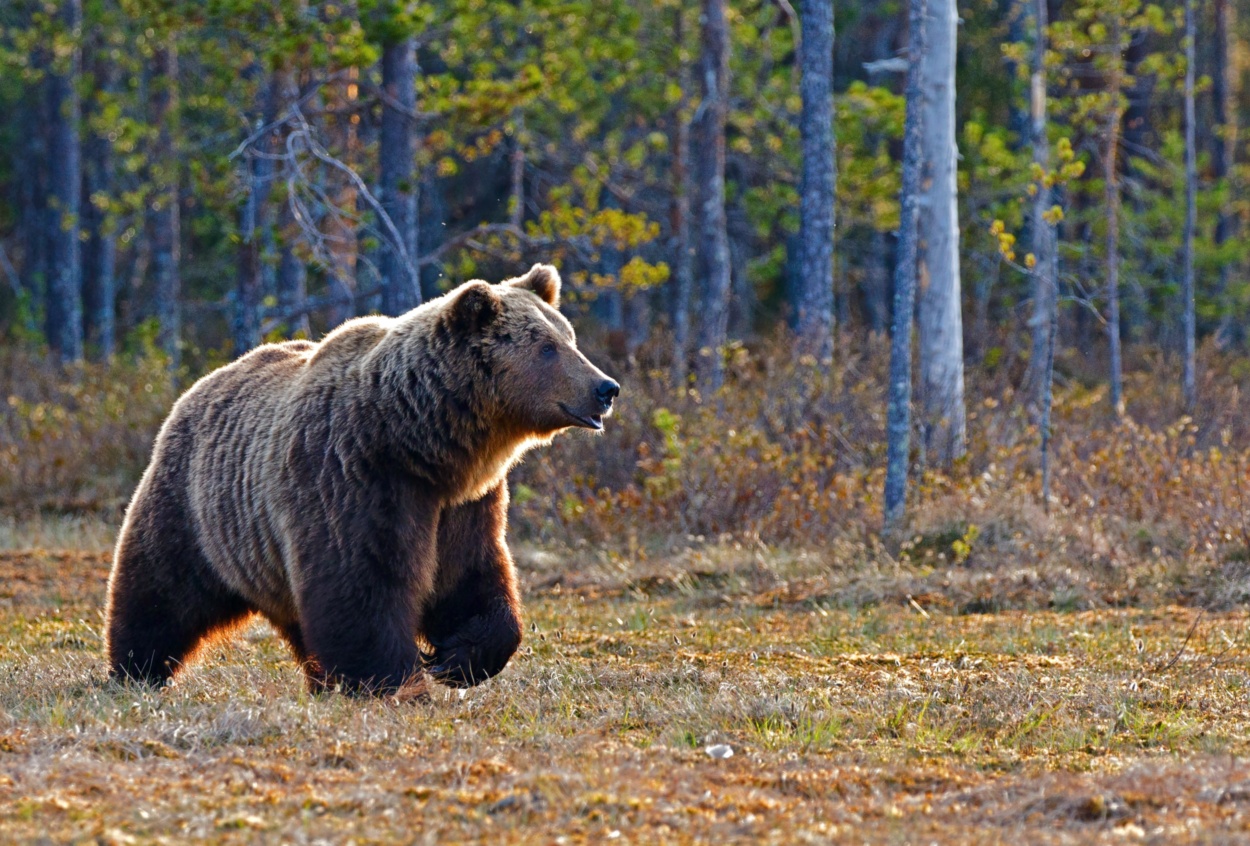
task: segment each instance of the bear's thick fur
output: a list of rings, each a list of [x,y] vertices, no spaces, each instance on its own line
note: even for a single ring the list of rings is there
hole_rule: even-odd
[[[338,687],[387,694],[420,682],[423,670],[452,685],[473,685],[501,671],[521,641],[519,594],[506,541],[507,473],[523,452],[573,425],[599,430],[619,387],[578,352],[572,327],[557,311],[560,280],[555,268],[537,264],[527,275],[496,285],[474,280],[398,318],[368,317],[347,322],[318,343],[295,341],[261,347],[200,380],[179,399],[157,437],[151,462],[126,513],[108,586],[107,643],[112,675],[161,684],[180,668],[209,634],[233,627],[256,611],[268,618],[292,647],[313,688]]]

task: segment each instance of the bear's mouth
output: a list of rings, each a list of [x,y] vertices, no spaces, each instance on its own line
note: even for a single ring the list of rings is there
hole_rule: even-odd
[[[559,406],[567,415],[577,422],[579,426],[600,432],[603,428],[602,415],[581,415],[574,412],[561,402]]]

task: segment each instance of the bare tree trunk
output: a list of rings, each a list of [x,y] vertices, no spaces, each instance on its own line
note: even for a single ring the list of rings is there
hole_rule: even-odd
[[[49,225],[51,244],[46,306],[46,333],[50,348],[61,362],[81,360],[83,353],[82,283],[79,236],[82,177],[79,127],[81,111],[78,89],[81,73],[81,35],[82,13],[81,0],[61,0],[60,23],[72,46],[67,55],[53,57],[48,83],[51,118],[49,159],[50,163],[50,192]]]
[[[82,206],[84,228],[87,233],[82,259],[84,306],[84,337],[100,360],[108,360],[116,351],[116,236],[111,218],[95,203],[96,198],[109,196],[113,188],[112,144],[106,131],[96,129],[91,132],[85,144],[84,190],[85,195]],[[101,49],[94,58],[93,67],[96,88],[105,95],[111,94],[116,88],[116,69]]]
[[[437,250],[445,242],[448,213],[443,182],[432,168],[427,167],[421,171],[419,197],[420,205],[419,218],[420,222],[419,241],[420,248],[428,254]],[[420,266],[422,297],[423,301],[440,295],[439,281],[443,274],[441,262],[430,262]]]
[[[1051,329],[1057,302],[1056,246],[1054,242],[1054,230],[1045,217],[1052,204],[1052,192],[1046,178],[1036,180],[1031,222],[1032,250],[1035,261],[1032,277],[1033,313],[1030,322],[1032,346],[1028,381],[1044,415],[1051,400],[1051,387],[1047,370],[1051,355]],[[1030,141],[1033,164],[1045,174],[1049,169],[1049,144],[1047,134],[1047,89],[1045,65],[1048,19],[1047,0],[1032,0],[1034,29],[1030,81]],[[1049,433],[1043,432],[1044,441]]]
[[[152,196],[150,204],[152,236],[152,263],[155,282],[156,311],[159,324],[157,342],[174,370],[181,364],[180,275],[180,241],[179,168],[175,141],[178,116],[177,96],[178,86],[178,65],[176,48],[172,35],[165,35],[166,41],[154,51],[152,61],[151,96],[150,111],[152,124],[158,128],[152,155]]]
[[[910,453],[912,374],[911,340],[918,268],[917,259],[918,223],[923,161],[923,104],[927,11],[927,0],[909,0],[909,68],[907,86],[902,182],[900,200],[901,209],[897,261],[895,269],[893,320],[891,344],[887,433],[887,471],[884,494],[884,520],[887,530],[898,526],[904,518]]]
[[[756,293],[748,272],[749,244],[752,234],[752,226],[741,202],[736,202],[727,207],[727,227],[729,245],[731,284],[729,302],[728,337],[733,340],[744,339],[750,335],[754,325],[754,312],[756,304]]]
[[[292,334],[301,334],[305,337],[312,336],[307,311],[303,309],[307,298],[307,273],[304,261],[297,255],[291,242],[285,234],[294,231],[297,225],[292,215],[288,204],[284,203],[280,207],[278,219],[280,232],[285,233],[279,253],[278,282],[278,301],[283,311],[294,315],[287,324],[287,331]]]
[[[673,116],[671,189],[672,193],[671,226],[673,234],[672,256],[674,261],[673,276],[672,317],[673,339],[673,380],[675,385],[684,386],[687,374],[687,357],[689,350],[690,306],[693,284],[693,249],[690,238],[691,188],[689,177],[690,127],[687,116],[690,82],[683,63],[679,76],[681,95]],[[679,4],[675,12],[674,39],[678,48],[676,60],[680,62],[680,48],[684,44],[683,23],[683,11]]]
[[[415,167],[415,115],[416,107],[414,42],[411,37],[383,45],[381,64],[383,96],[379,153],[381,203],[400,236],[401,244],[390,243],[389,236],[381,256],[382,310],[386,315],[399,315],[420,304],[421,294],[416,265],[418,253],[418,182]]]
[[[1034,297],[1032,366],[1036,376],[1036,395],[1040,406],[1042,495],[1044,509],[1049,510],[1051,425],[1053,397],[1053,369],[1058,318],[1056,233],[1048,214],[1052,205],[1052,192],[1044,176],[1037,181],[1032,212],[1032,250],[1035,261],[1033,271]],[[1045,175],[1049,169],[1049,145],[1047,133],[1047,89],[1045,60],[1048,20],[1047,0],[1034,0],[1033,22],[1034,30],[1030,84],[1030,140],[1033,164]]]
[[[278,262],[276,282],[278,303],[285,313],[292,314],[286,328],[289,333],[310,337],[311,333],[308,314],[304,307],[307,297],[307,271],[305,263],[295,249],[298,239],[299,227],[292,211],[288,197],[283,196],[277,210]],[[271,105],[275,115],[280,113],[287,103],[292,102],[298,98],[298,88],[293,72],[288,68],[280,68],[274,71],[273,90],[276,99]]]
[[[34,308],[34,300],[46,287],[48,275],[49,232],[47,227],[49,178],[48,173],[48,98],[44,87],[33,87],[27,90],[21,110],[22,121],[29,127],[22,150],[23,179],[18,180],[20,214],[18,220],[21,248],[21,279],[24,291],[31,300],[27,305]],[[30,55],[31,67],[41,70],[47,70],[47,54],[42,48],[34,48]]]
[[[359,248],[357,232],[347,221],[356,214],[359,200],[356,186],[339,174],[322,167],[318,173],[319,189],[332,197],[333,205],[343,211],[342,215],[326,214],[321,221],[322,232],[330,258],[329,282],[335,301],[330,311],[331,328],[357,314],[354,288]],[[357,107],[358,69],[349,67],[346,82],[324,87],[326,109],[353,112]],[[343,150],[343,159],[348,165],[357,166],[360,145],[356,124],[350,120],[337,121],[330,131],[335,148]]]
[[[821,362],[832,359],[834,318],[833,273],[836,173],[832,102],[834,21],[832,0],[801,0],[802,40],[799,48],[801,112],[800,131],[803,157],[800,192],[800,262],[803,290],[799,305],[798,331],[803,347]]]
[[[1118,253],[1121,203],[1118,167],[1119,133],[1123,112],[1121,96],[1122,80],[1122,61],[1117,53],[1108,84],[1111,101],[1105,133],[1103,158],[1106,213],[1108,217],[1106,239],[1106,277],[1108,308],[1107,328],[1110,352],[1110,383],[1113,414],[1118,418],[1124,413],[1120,327],[1119,257]],[[1118,19],[1113,27],[1112,39],[1118,52],[1121,38],[1121,30]]]
[[[725,0],[703,0],[699,72],[703,99],[693,121],[693,165],[699,224],[699,265],[703,296],[696,373],[700,389],[708,393],[718,390],[724,380],[723,351],[727,336],[731,276],[725,203],[726,124],[729,77],[729,40]]]
[[[240,355],[258,346],[261,341],[261,310],[265,292],[263,247],[269,228],[269,196],[274,176],[274,164],[270,157],[274,147],[272,133],[267,133],[256,141],[244,160],[247,174],[248,193],[240,213],[240,237],[233,328],[234,354]],[[262,104],[255,119],[260,127],[269,126],[276,117],[278,98],[275,81],[272,77],[263,85]],[[260,67],[253,66],[251,75],[259,75]]]
[[[1235,39],[1235,11],[1231,9],[1228,0],[1214,0],[1214,62],[1212,92],[1216,130],[1214,134],[1214,152],[1211,173],[1218,183],[1227,182],[1233,170],[1238,133],[1237,84],[1238,75],[1230,58],[1230,39]],[[1237,216],[1230,211],[1230,203],[1226,200],[1219,212],[1214,238],[1217,248],[1237,235]],[[1220,343],[1230,343],[1237,333],[1232,317],[1232,309],[1225,305],[1217,336]],[[1221,295],[1227,291],[1231,268],[1228,262],[1221,266],[1218,284]]]
[[[862,286],[867,323],[872,333],[878,335],[886,333],[889,322],[889,297],[891,284],[888,263],[889,246],[886,233],[874,229],[870,236],[869,254],[865,258]]]
[[[1196,330],[1194,256],[1194,241],[1196,222],[1196,189],[1195,106],[1194,100],[1196,27],[1193,0],[1184,0],[1185,28],[1185,54],[1184,105],[1185,137],[1185,185],[1186,207],[1183,242],[1184,354],[1183,379],[1183,393],[1186,412],[1194,410],[1196,395],[1195,372],[1195,338]]]
[[[928,7],[928,47],[923,60],[925,146],[922,202],[927,213],[920,220],[919,262],[919,330],[924,437],[926,453],[934,455],[941,464],[948,465],[965,453],[965,420],[963,354],[957,197],[957,152],[955,132],[955,72],[957,16],[954,0],[930,0]]]
[[[510,154],[511,203],[509,221],[514,228],[519,230],[524,219],[525,203],[524,181],[526,158],[523,144],[524,122],[524,115],[519,110],[514,113],[513,121],[514,127],[513,148]]]

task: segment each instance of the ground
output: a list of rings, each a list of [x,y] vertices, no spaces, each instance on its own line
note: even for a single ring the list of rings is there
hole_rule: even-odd
[[[1209,613],[1179,606],[973,613],[987,603],[950,605],[938,593],[905,595],[881,587],[910,584],[887,573],[853,591],[828,589],[827,564],[770,550],[714,547],[638,564],[588,550],[517,550],[526,593],[527,641],[503,676],[462,694],[440,688],[424,706],[309,694],[279,638],[261,621],[213,647],[169,690],[154,692],[107,682],[100,633],[111,531],[88,520],[0,524],[0,841],[142,843],[208,838],[219,842],[692,842],[1021,843],[1250,841],[1250,640],[1244,611]],[[732,748],[731,758],[708,754],[715,744]]]

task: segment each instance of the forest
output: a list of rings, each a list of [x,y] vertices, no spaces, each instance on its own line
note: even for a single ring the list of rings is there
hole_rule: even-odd
[[[269,0],[6,0],[0,4],[0,840],[110,843],[214,841],[785,842],[1218,842],[1250,832],[1250,505],[1250,250],[1250,146],[1250,11],[1228,0]],[[402,314],[470,280],[513,278],[538,261],[557,265],[581,349],[622,387],[603,434],[564,434],[511,472],[510,536],[525,605],[525,642],[505,672],[487,684],[405,705],[308,694],[281,639],[259,619],[211,645],[170,688],[155,691],[105,680],[104,599],[114,541],[161,424],[182,390],[263,343],[322,337],[353,316]]]

